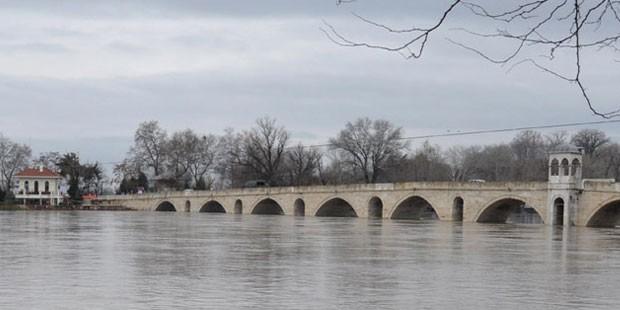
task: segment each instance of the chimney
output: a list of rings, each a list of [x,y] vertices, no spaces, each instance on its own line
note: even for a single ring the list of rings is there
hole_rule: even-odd
[[[42,166],[44,165],[39,165],[39,172],[43,172],[44,167]]]

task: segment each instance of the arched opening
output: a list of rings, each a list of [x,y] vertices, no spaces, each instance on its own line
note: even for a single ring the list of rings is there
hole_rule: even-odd
[[[376,197],[374,197],[369,201],[368,208],[368,217],[371,218],[382,218],[383,216],[383,204],[380,198]]]
[[[297,216],[305,216],[305,202],[301,199],[297,199],[294,204],[294,215]]]
[[[568,160],[565,158],[564,158],[561,163],[562,171],[564,176],[569,176],[570,169]]]
[[[315,216],[320,217],[357,217],[357,214],[351,205],[346,201],[340,198],[334,198],[324,203],[317,211]]]
[[[234,214],[242,214],[243,212],[243,204],[241,200],[236,200],[233,211]]]
[[[453,221],[461,222],[463,221],[464,205],[464,200],[460,197],[456,197],[454,200],[453,204],[452,215]]]
[[[586,226],[591,227],[603,227],[612,228],[616,227],[620,225],[620,200],[619,200],[609,203],[602,207],[590,218],[586,224]]]
[[[578,159],[574,159],[571,164],[571,176],[576,176],[578,171],[580,167],[580,161]]]
[[[25,194],[28,194],[30,190],[29,185],[29,181],[25,181],[24,184]]]
[[[559,162],[558,160],[554,158],[551,162],[550,171],[550,175],[553,176],[558,176],[559,174]]]
[[[508,198],[506,199],[502,199],[490,205],[481,213],[476,222],[483,223],[500,223],[523,224],[542,224],[543,222],[542,218],[534,208],[527,206],[525,202],[517,199]]]
[[[215,201],[210,201],[203,205],[199,211],[201,213],[226,213],[225,209],[219,202]]]
[[[34,193],[37,194],[39,193],[39,183],[38,181],[34,181]]]
[[[267,198],[263,200],[256,205],[252,210],[252,214],[275,215],[284,215],[284,211],[278,203],[272,199]]]
[[[167,201],[164,201],[158,205],[155,211],[162,212],[176,212],[176,210],[175,206],[171,203]]]
[[[436,212],[430,203],[426,200],[418,196],[414,196],[408,198],[397,206],[393,212],[391,218],[394,219],[425,220],[436,220],[439,218]]]
[[[44,186],[44,191],[45,193],[49,193],[50,191],[49,185],[49,181],[45,181]]]
[[[185,203],[185,212],[190,212],[191,210],[191,203],[188,199]]]
[[[554,202],[553,216],[554,220],[553,224],[555,225],[562,226],[564,225],[564,200],[561,198],[557,198]]]

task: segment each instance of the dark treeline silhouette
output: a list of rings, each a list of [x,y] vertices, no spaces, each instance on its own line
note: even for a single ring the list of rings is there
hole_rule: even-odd
[[[547,179],[547,153],[571,143],[584,150],[584,178],[618,178],[620,174],[620,144],[611,141],[601,130],[585,129],[570,136],[564,130],[545,135],[533,130],[519,132],[510,142],[488,145],[454,146],[444,150],[426,141],[419,147],[413,148],[404,136],[403,130],[388,121],[363,118],[348,123],[329,142],[328,146],[312,147],[291,144],[289,131],[270,118],[260,118],[253,128],[239,132],[229,129],[222,135],[200,135],[189,129],[169,135],[156,121],[143,122],[136,131],[133,145],[124,161],[115,167],[114,172],[121,193],[187,189],[206,190],[261,186],[293,186],[420,181],[543,181]]]

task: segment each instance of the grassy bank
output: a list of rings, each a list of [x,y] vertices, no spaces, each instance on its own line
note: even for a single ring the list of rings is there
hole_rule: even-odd
[[[25,210],[27,209],[23,206],[17,205],[6,205],[0,204],[0,211],[18,211]]]

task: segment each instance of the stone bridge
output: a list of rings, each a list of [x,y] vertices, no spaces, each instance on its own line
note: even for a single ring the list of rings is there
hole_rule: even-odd
[[[509,182],[505,183],[477,182],[424,182],[335,186],[259,188],[219,191],[191,191],[136,195],[102,196],[99,203],[103,205],[122,206],[135,210],[152,211],[206,212],[241,214],[260,214],[310,216],[346,216],[395,219],[414,219],[435,218],[446,221],[482,222],[505,223],[517,212],[530,213],[541,222],[552,225],[570,224],[580,226],[614,226],[620,212],[620,183],[601,180],[589,181],[585,180],[573,188],[559,190],[552,182]]]

